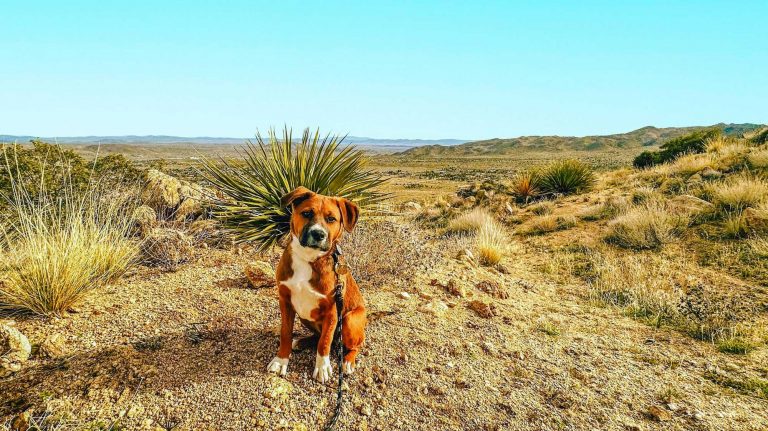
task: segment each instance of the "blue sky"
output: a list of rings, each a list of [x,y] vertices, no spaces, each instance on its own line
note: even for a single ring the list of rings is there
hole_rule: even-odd
[[[483,138],[541,134],[577,135],[615,133],[648,125],[667,126],[700,125],[721,122],[768,122],[768,2],[660,1],[467,2],[407,1],[399,2],[207,1],[3,1],[0,11],[3,32],[0,38],[0,134],[29,134],[39,136],[154,134],[245,137],[271,126],[315,127],[356,136],[418,138]]]

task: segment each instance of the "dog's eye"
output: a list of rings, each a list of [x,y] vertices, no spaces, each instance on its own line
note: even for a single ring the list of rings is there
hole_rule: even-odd
[[[326,220],[328,223],[332,223],[336,222],[337,219],[336,218],[332,216],[328,216],[326,219]]]
[[[302,216],[306,218],[311,218],[312,216],[312,211],[310,210],[306,210],[301,213]]]

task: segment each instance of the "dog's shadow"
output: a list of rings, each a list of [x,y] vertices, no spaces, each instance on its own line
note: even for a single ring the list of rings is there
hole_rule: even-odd
[[[56,359],[32,358],[26,368],[11,377],[0,381],[0,417],[15,414],[28,408],[41,408],[41,398],[48,394],[62,394],[87,397],[95,391],[107,391],[115,396],[125,392],[134,394],[146,392],[157,393],[206,382],[219,377],[248,377],[267,376],[266,366],[275,354],[280,338],[272,329],[248,327],[240,318],[234,317],[228,321],[219,318],[215,323],[194,323],[177,332],[139,339],[131,344],[84,352]],[[308,370],[314,363],[314,354],[305,351],[312,341],[297,325],[295,338],[304,341],[297,346],[291,360],[293,366]]]

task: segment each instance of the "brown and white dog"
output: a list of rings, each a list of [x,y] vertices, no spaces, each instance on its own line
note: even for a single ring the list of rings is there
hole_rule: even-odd
[[[285,375],[292,348],[294,319],[297,314],[303,324],[319,335],[313,378],[323,383],[331,380],[333,369],[329,356],[337,321],[337,309],[334,299],[336,277],[332,252],[344,230],[351,232],[358,220],[359,208],[347,199],[317,194],[304,187],[299,187],[283,197],[281,203],[292,208],[290,224],[290,243],[283,253],[276,272],[281,318],[280,346],[276,356],[268,366],[268,371]],[[367,321],[363,298],[353,277],[347,271],[343,303],[342,338],[345,351],[343,369],[345,374],[351,374],[355,368],[355,358],[364,339],[364,332]]]

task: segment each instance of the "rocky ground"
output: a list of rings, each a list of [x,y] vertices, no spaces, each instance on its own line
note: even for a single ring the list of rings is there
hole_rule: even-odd
[[[371,260],[358,257],[358,269],[371,320],[357,373],[345,380],[346,396],[338,428],[344,430],[570,430],[768,430],[768,399],[728,388],[728,379],[766,378],[766,353],[759,351],[743,357],[719,353],[715,347],[671,330],[654,328],[586,300],[583,286],[558,281],[537,270],[549,257],[530,243],[524,243],[496,269],[481,268],[455,256],[468,245],[460,238],[440,238],[418,230],[403,244],[384,244],[370,236],[354,238],[347,254],[384,253],[403,256],[400,273],[370,269]],[[315,355],[311,350],[294,351],[286,379],[268,374],[265,368],[277,349],[279,316],[275,288],[252,288],[242,269],[256,258],[273,262],[277,255],[255,256],[249,249],[198,249],[194,259],[171,272],[141,266],[72,312],[57,318],[7,317],[3,320],[27,335],[32,344],[32,355],[18,373],[0,380],[0,423],[11,430],[29,421],[44,424],[40,429],[221,430],[261,429],[320,430],[335,402],[334,385],[322,385],[310,379]],[[408,223],[403,219],[394,219],[394,227]],[[407,255],[416,247],[417,257]],[[297,324],[297,336],[304,334]]]

